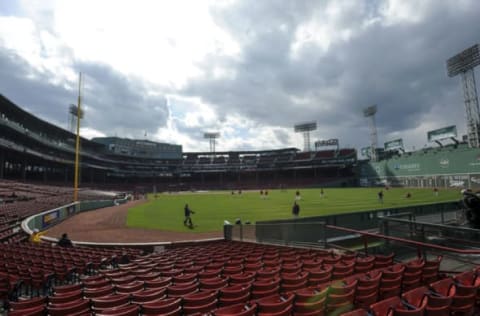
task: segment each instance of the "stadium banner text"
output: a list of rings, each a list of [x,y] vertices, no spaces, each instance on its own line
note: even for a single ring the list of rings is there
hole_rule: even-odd
[[[54,210],[42,216],[42,227],[44,228],[54,223],[59,220],[60,216],[60,210],[56,209],[58,210]]]
[[[361,149],[361,154],[366,157],[370,157],[371,155],[371,147],[364,147],[362,148]]]
[[[384,143],[384,150],[386,151],[399,149],[403,149],[403,139],[398,139],[390,141]]]
[[[451,126],[445,127],[440,129],[434,130],[427,132],[427,138],[429,142],[432,142],[457,136],[457,132],[455,124]]]
[[[330,146],[338,146],[339,142],[338,139],[330,139],[326,140],[320,140],[315,142],[315,147]]]

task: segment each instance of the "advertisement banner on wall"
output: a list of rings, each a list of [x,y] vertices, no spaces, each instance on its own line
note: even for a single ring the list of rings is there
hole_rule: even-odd
[[[361,155],[365,157],[370,157],[371,155],[371,147],[364,147],[362,148],[361,149]]]
[[[470,185],[472,188],[476,188],[476,189],[480,188],[480,174],[472,174],[474,175],[470,175]]]
[[[74,214],[75,212],[75,205],[71,205],[66,208],[67,209],[67,213],[69,216]]]
[[[53,224],[59,220],[60,214],[60,210],[57,209],[43,215],[42,218],[42,224],[43,228],[44,228]]]

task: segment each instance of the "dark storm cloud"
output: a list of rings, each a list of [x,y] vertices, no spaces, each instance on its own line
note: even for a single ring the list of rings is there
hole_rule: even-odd
[[[143,137],[146,131],[150,136],[155,133],[159,127],[165,127],[168,115],[165,97],[161,96],[152,96],[148,94],[148,87],[144,86],[139,79],[132,80],[105,65],[89,63],[77,63],[74,68],[81,71],[84,75],[84,85],[83,96],[85,111],[84,127],[89,127],[110,136],[115,134],[124,137]],[[56,74],[46,71],[38,71],[13,52],[6,50],[0,50],[0,79],[1,93],[20,106],[38,116],[67,128],[69,104],[76,103],[77,95],[77,87],[75,82],[54,83],[53,78],[58,78]]]
[[[313,2],[291,2],[285,7],[274,1],[239,1],[234,7],[213,12],[216,23],[226,30],[240,44],[242,51],[239,58],[213,56],[205,60],[201,66],[206,75],[195,81],[191,81],[184,91],[188,95],[199,96],[205,101],[215,105],[220,112],[238,113],[263,124],[289,127],[298,122],[311,119],[318,121],[320,127],[332,129],[332,136],[345,137],[347,143],[356,143],[359,136],[358,127],[362,128],[362,139],[368,142],[365,120],[362,116],[362,108],[372,104],[378,104],[379,110],[377,120],[380,133],[385,134],[417,127],[421,122],[447,116],[455,123],[463,124],[463,112],[459,111],[459,105],[463,102],[458,80],[446,77],[445,60],[465,48],[479,41],[478,13],[480,9],[480,1],[463,2],[466,7],[452,7],[446,2],[433,2],[424,18],[418,23],[404,23],[390,24],[377,22],[361,30],[365,20],[379,16],[378,2],[366,0],[364,10],[353,10],[342,15],[336,23],[342,27],[353,29],[352,39],[334,42],[326,52],[313,43],[304,46],[299,52],[298,58],[292,59],[289,52],[299,26],[312,18],[315,12],[324,8],[313,8],[303,4]],[[233,78],[217,78],[213,76],[215,68],[225,68],[236,74]],[[427,117],[433,108],[443,112],[436,116]],[[294,98],[305,100],[293,107]]]

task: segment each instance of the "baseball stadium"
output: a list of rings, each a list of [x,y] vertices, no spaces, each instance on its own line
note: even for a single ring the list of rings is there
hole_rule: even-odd
[[[67,130],[41,119],[0,94],[0,240],[2,244],[0,290],[4,313],[10,315],[146,315],[276,316],[367,315],[480,315],[480,198],[474,193],[480,186],[480,121],[473,68],[480,63],[479,46],[475,45],[447,61],[449,76],[462,76],[463,82],[473,81],[473,85],[463,85],[467,112],[467,135],[458,137],[455,125],[434,129],[426,135],[431,146],[407,152],[400,137],[378,146],[375,118],[377,105],[366,107],[363,114],[370,125],[370,145],[360,150],[340,146],[339,139],[318,140],[310,150],[310,133],[317,128],[316,121],[297,123],[293,129],[304,136],[303,150],[294,147],[263,150],[215,151],[217,132],[204,133],[211,150],[203,152],[184,152],[182,145],[112,136],[87,139],[80,136],[78,130],[82,118],[81,101],[70,109],[73,130]]]

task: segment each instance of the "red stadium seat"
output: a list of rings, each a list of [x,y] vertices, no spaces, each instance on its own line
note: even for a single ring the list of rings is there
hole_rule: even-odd
[[[402,294],[403,304],[395,308],[395,315],[403,316],[414,315],[423,316],[428,302],[428,298],[427,293],[428,289],[425,287],[419,287],[409,291]]]
[[[117,307],[121,306],[128,305],[130,300],[130,295],[128,294],[113,294],[115,295],[111,295],[95,298],[92,299],[91,302],[94,310],[100,310],[108,308]]]
[[[259,299],[256,302],[258,306],[258,313],[270,313],[279,312],[285,310],[287,307],[292,305],[295,296],[292,292],[292,294],[279,295],[277,294]]]
[[[29,308],[22,309],[16,310],[12,310],[8,312],[8,315],[13,316],[44,316],[46,313],[46,307],[42,305],[42,306],[29,307]]]
[[[171,285],[167,287],[167,293],[169,297],[177,297],[186,295],[192,293],[196,292],[198,288],[198,284],[196,283],[191,283],[193,284],[181,285]]]
[[[14,301],[9,301],[10,311],[15,311],[24,309],[28,309],[36,307],[43,306],[47,303],[47,297],[35,297],[37,298],[33,298],[25,300],[20,300],[16,302]]]
[[[83,291],[81,289],[65,293],[61,295],[58,295],[50,296],[48,300],[50,304],[55,304],[72,302],[77,300],[83,298]]]
[[[50,316],[67,316],[76,314],[87,313],[90,311],[90,304],[89,300],[78,300],[78,301],[67,303],[57,304],[53,304],[49,306],[48,307],[48,312]]]
[[[432,283],[430,286],[430,290],[428,294],[429,298],[426,310],[426,315],[429,316],[440,315],[438,316],[450,315],[450,307],[456,294],[456,288],[453,279],[448,278]]]
[[[87,289],[83,291],[83,295],[88,299],[91,299],[100,297],[110,295],[114,293],[114,287],[111,285],[109,285],[101,288],[89,289],[87,291]]]
[[[213,315],[218,316],[254,316],[256,312],[257,308],[257,304],[236,304],[238,305],[234,305],[220,308],[214,311],[213,310]]]
[[[393,264],[393,260],[395,256],[395,253],[391,253],[387,255],[377,254],[375,256],[375,268],[383,268],[385,267]]]
[[[95,313],[96,316],[114,316],[112,315],[119,316],[138,316],[140,309],[141,308],[137,305],[125,305],[127,306],[116,307],[103,310],[99,313]]]
[[[119,294],[127,294],[136,292],[140,291],[144,289],[144,282],[140,281],[133,281],[131,282],[126,284],[118,285],[116,287],[116,292]]]
[[[397,305],[401,304],[401,300],[399,296],[395,296],[388,298],[375,303],[370,306],[370,311],[372,312],[373,316],[393,316],[394,314],[394,310]]]
[[[211,303],[212,302],[216,300],[218,296],[218,292],[216,291],[202,291],[194,293],[183,296],[183,306],[200,306]]]
[[[179,314],[181,311],[181,298],[169,298],[157,301],[149,303],[142,304],[142,311],[143,315],[154,315],[174,313],[178,312]],[[171,315],[176,315],[175,313]]]
[[[237,284],[241,284],[250,283],[254,281],[256,274],[255,272],[243,272],[245,273],[234,274],[229,276],[230,280],[230,285]]]
[[[84,286],[83,283],[77,283],[77,284],[58,286],[54,287],[53,292],[55,295],[60,294],[71,292],[77,290],[83,289]]]
[[[131,299],[132,303],[137,304],[141,304],[155,301],[166,298],[166,288],[162,288],[164,289],[153,289],[145,290],[137,292],[131,294]]]
[[[155,279],[151,280],[147,280],[145,281],[145,285],[146,289],[151,289],[164,288],[172,284],[172,278],[170,277],[163,277]]]
[[[184,305],[183,307],[183,311],[185,315],[190,315],[198,313],[206,313],[216,309],[218,301],[219,300],[215,299],[213,301],[205,303],[201,305]]]
[[[355,310],[348,312],[340,314],[339,316],[369,316],[369,313],[364,309],[355,309]]]

